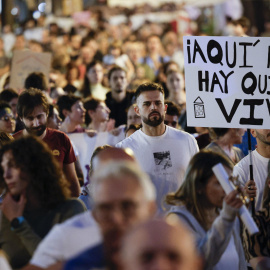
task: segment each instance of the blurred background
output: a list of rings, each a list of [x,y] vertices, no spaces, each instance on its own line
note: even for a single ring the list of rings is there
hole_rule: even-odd
[[[74,24],[95,28],[97,24],[108,23],[112,25],[127,24],[134,30],[136,30],[146,23],[152,22],[169,23],[179,32],[186,34],[203,33],[207,35],[224,35],[231,34],[227,28],[228,22],[238,19],[243,16],[249,19],[250,25],[247,34],[251,36],[267,36],[270,31],[270,0],[179,0],[156,0],[154,1],[144,0],[40,0],[0,0],[1,26],[2,31],[9,31],[11,26],[12,31],[17,34],[23,31],[35,28],[35,39],[40,39],[40,32],[36,28],[46,26],[55,21],[63,31],[67,32]]]

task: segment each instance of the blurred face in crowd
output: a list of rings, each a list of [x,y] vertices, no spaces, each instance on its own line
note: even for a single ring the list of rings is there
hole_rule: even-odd
[[[141,124],[141,117],[138,115],[136,113],[133,105],[129,107],[127,114],[127,126],[128,128],[131,124],[135,125],[137,125]]]
[[[176,92],[180,91],[184,89],[184,78],[182,74],[183,73],[178,72],[174,71],[176,72],[170,72],[167,77],[166,84],[166,85],[170,92]]]
[[[137,228],[129,233],[127,235],[124,239],[123,246],[121,250],[121,256],[123,263],[123,269],[126,270],[184,270],[196,270],[200,269],[200,263],[194,244],[194,240],[189,231],[180,224],[170,225],[161,220],[153,220],[141,225]]]
[[[87,72],[87,76],[90,82],[90,83],[94,85],[102,82],[104,72],[103,74],[103,66],[102,68],[101,64],[96,64],[96,65],[90,68]]]
[[[101,229],[106,247],[108,253],[113,261],[118,261],[119,251],[121,244],[121,240],[123,235],[126,231],[128,229],[142,221],[145,220],[153,214],[150,210],[150,202],[147,201],[143,190],[131,175],[124,175],[115,179],[114,177],[103,179],[100,184],[97,185],[94,196],[94,205],[93,214]]]
[[[3,172],[3,177],[6,184],[8,190],[12,196],[18,196],[23,193],[24,193],[28,185],[27,177],[21,172],[21,169],[16,166],[13,155],[11,151],[8,151],[3,154],[1,164]]]
[[[179,129],[178,118],[178,116],[176,115],[170,115],[166,114],[165,117],[164,123],[169,126],[175,128]]]
[[[141,46],[142,47],[139,43],[134,42],[128,45],[127,53],[129,57],[133,63],[138,63],[138,62],[142,55],[142,50]]]
[[[90,64],[93,59],[94,55],[94,51],[89,47],[87,46],[83,46],[85,47],[82,47],[80,51],[81,51],[81,56],[82,60],[85,65]]]
[[[241,144],[242,142],[242,138],[245,133],[246,130],[244,129],[236,128],[232,128],[228,131],[230,132],[230,137],[233,144]]]
[[[154,36],[153,36],[149,38],[147,42],[147,48],[150,53],[159,53],[161,48],[161,42],[159,38],[160,37]]]
[[[71,112],[68,112],[68,117],[69,115],[70,121],[71,121],[77,124],[82,124],[84,123],[85,115],[86,110],[85,109],[82,102],[80,101],[78,101],[74,103],[71,108]]]
[[[124,71],[120,70],[115,70],[111,75],[110,77],[109,84],[112,92],[116,93],[114,94],[119,94],[125,92],[126,92],[127,83],[127,79],[126,74]]]
[[[59,129],[62,122],[61,118],[59,117],[59,113],[57,109],[55,107],[53,110],[53,113],[51,117],[48,117],[47,123],[47,127],[50,128],[58,130]]]
[[[16,97],[12,99],[11,99],[9,103],[9,104],[11,107],[12,112],[15,118],[17,117],[17,108],[18,98]]]
[[[71,38],[71,43],[70,43],[72,48],[76,50],[80,49],[81,45],[81,43],[82,37],[79,35],[73,35]]]
[[[90,116],[94,121],[101,122],[108,121],[109,119],[110,110],[106,105],[104,102],[100,102],[97,107],[95,111],[91,111],[91,115]]]
[[[67,78],[68,82],[72,83],[73,82],[79,78],[79,70],[75,67],[71,68],[69,71],[68,69]]]
[[[0,110],[0,130],[1,132],[12,133],[15,131],[16,122],[12,112],[10,108],[7,107]]]

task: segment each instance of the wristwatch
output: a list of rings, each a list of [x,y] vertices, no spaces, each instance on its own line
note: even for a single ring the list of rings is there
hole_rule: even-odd
[[[10,224],[11,224],[11,228],[14,229],[15,229],[19,228],[23,221],[24,221],[24,217],[22,216],[18,217],[17,217],[12,220]]]

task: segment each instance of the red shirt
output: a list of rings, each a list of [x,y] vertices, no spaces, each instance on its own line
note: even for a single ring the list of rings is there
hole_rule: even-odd
[[[46,134],[44,138],[42,140],[48,145],[52,152],[52,153],[59,162],[62,168],[64,164],[68,164],[72,163],[76,161],[76,159],[72,145],[70,140],[68,136],[64,133],[60,131],[48,128],[46,128]],[[24,135],[23,134],[23,129],[12,136],[16,139],[19,138]]]

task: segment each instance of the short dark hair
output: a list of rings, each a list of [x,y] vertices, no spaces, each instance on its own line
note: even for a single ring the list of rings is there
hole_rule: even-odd
[[[175,103],[171,101],[165,101],[165,104],[167,104],[167,108],[166,113],[168,115],[174,116],[175,114],[178,118],[180,116],[181,112],[181,110],[179,106]]]
[[[19,96],[17,106],[17,111],[20,118],[26,117],[27,116],[32,113],[37,106],[43,106],[44,111],[48,116],[49,108],[49,103],[47,98],[43,92],[41,90],[33,88],[31,88],[22,92]]]
[[[168,75],[167,74],[169,66],[175,64],[178,68],[179,70],[179,66],[175,61],[171,60],[167,62],[162,65],[164,73],[164,74]],[[179,71],[179,72],[183,73],[180,71]]]
[[[160,84],[156,83],[149,82],[142,84],[137,88],[135,92],[135,95],[136,101],[137,99],[140,95],[141,93],[149,91],[155,91],[157,90],[162,93],[163,97],[164,95],[164,91],[163,87]]]
[[[71,107],[78,101],[81,101],[81,98],[76,96],[72,94],[70,94],[66,95],[60,96],[57,102],[57,105],[59,109],[59,114],[62,119],[65,119],[65,117],[63,113],[64,108],[65,109],[69,111],[71,111]]]
[[[53,116],[54,114],[54,109],[57,109],[59,112],[58,107],[58,106],[53,104],[49,104],[49,107],[48,118]]]
[[[232,21],[233,25],[236,25],[234,26],[239,25],[243,27],[243,28],[247,28],[247,30],[250,26],[250,21],[247,17],[243,16],[242,17],[236,20],[234,20]]]
[[[98,64],[102,66],[103,68],[102,62],[98,60],[94,60],[92,61],[87,65],[86,69],[86,73],[93,67],[97,65]]]
[[[229,130],[229,128],[212,128],[212,129],[214,133],[213,135],[210,131],[211,136],[212,134],[211,138],[213,139],[216,139],[225,135]],[[215,138],[212,138],[213,137]]]
[[[18,98],[19,95],[18,94],[14,89],[10,88],[6,89],[4,89],[0,94],[0,100],[2,101],[9,102],[14,98]]]
[[[86,110],[87,111],[85,115],[85,123],[86,125],[90,124],[92,120],[88,113],[88,110],[95,111],[100,103],[104,101],[97,99],[91,97],[84,100],[84,107]]]
[[[47,79],[44,73],[40,72],[32,72],[34,73],[30,73],[25,80],[24,86],[26,89],[33,88],[37,88],[37,89],[45,91],[48,90],[48,86]]]
[[[113,65],[111,69],[109,71],[107,77],[108,75],[108,79],[109,81],[111,77],[113,72],[118,71],[122,71],[126,74],[127,74],[126,70],[119,66],[115,65]]]

